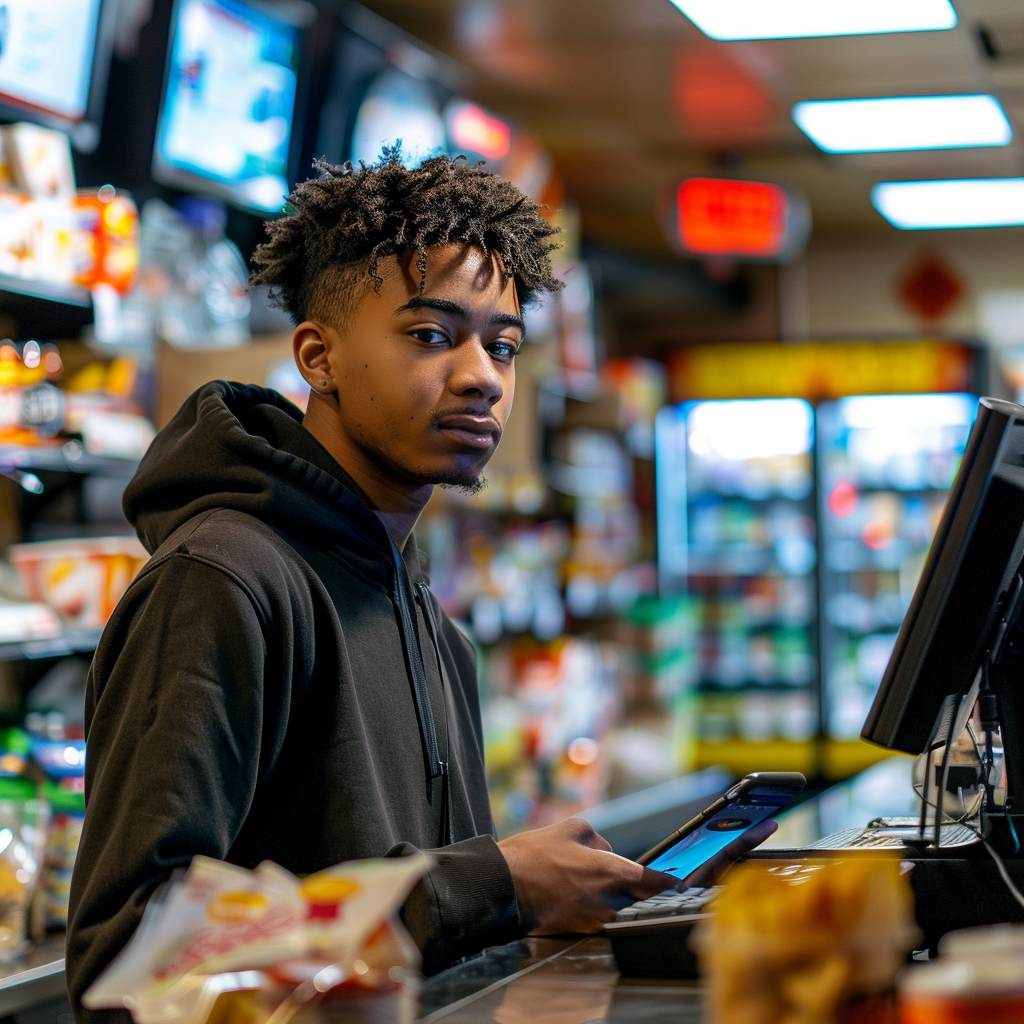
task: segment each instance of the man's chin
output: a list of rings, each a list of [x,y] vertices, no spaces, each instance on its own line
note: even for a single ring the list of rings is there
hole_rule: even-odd
[[[481,475],[471,476],[460,474],[449,474],[444,477],[433,481],[438,485],[458,492],[468,496],[476,496],[484,490],[487,484],[486,479]]]

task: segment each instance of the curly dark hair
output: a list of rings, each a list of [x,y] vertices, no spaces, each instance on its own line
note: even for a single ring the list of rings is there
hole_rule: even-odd
[[[563,284],[552,273],[550,254],[557,246],[549,240],[559,231],[540,215],[537,205],[512,183],[460,157],[435,156],[411,170],[402,165],[399,145],[384,149],[381,160],[375,165],[333,165],[322,159],[314,162],[318,175],[297,185],[288,198],[291,212],[265,225],[270,239],[256,248],[251,285],[270,285],[270,302],[289,313],[296,324],[312,316],[339,323],[351,309],[361,280],[379,290],[384,280],[377,270],[380,258],[416,253],[422,291],[428,249],[452,243],[470,244],[497,256],[506,274],[514,279],[520,304],[526,305],[541,291],[557,291]]]

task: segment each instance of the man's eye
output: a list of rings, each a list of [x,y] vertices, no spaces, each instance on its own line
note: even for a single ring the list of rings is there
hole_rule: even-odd
[[[491,344],[489,347],[491,354],[499,358],[510,360],[515,357],[519,350],[519,346],[511,342],[499,341]]]
[[[449,340],[446,334],[440,330],[424,328],[411,332],[413,337],[427,345],[438,346],[448,344]]]

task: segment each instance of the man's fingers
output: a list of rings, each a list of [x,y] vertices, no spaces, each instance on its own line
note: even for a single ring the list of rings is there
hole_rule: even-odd
[[[677,889],[682,888],[679,879],[672,875],[656,871],[646,867],[642,867],[640,876],[626,887],[624,887],[624,891],[634,896],[638,899],[647,898],[670,889]]]
[[[716,884],[724,873],[738,860],[769,838],[779,828],[776,821],[769,819],[748,829],[717,854],[688,875],[683,884],[690,887],[708,887]]]

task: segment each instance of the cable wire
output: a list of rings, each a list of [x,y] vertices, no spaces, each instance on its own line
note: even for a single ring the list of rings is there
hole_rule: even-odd
[[[957,819],[952,818],[922,794],[919,794],[924,804],[935,809],[948,819],[944,824],[957,824],[961,825],[977,836],[995,863],[999,875],[1016,902],[1024,909],[1024,896],[1010,877],[1002,858],[977,828],[966,820],[968,816],[963,798],[962,787],[958,787],[961,803],[965,813],[961,818]],[[918,786],[914,786],[915,792]]]

